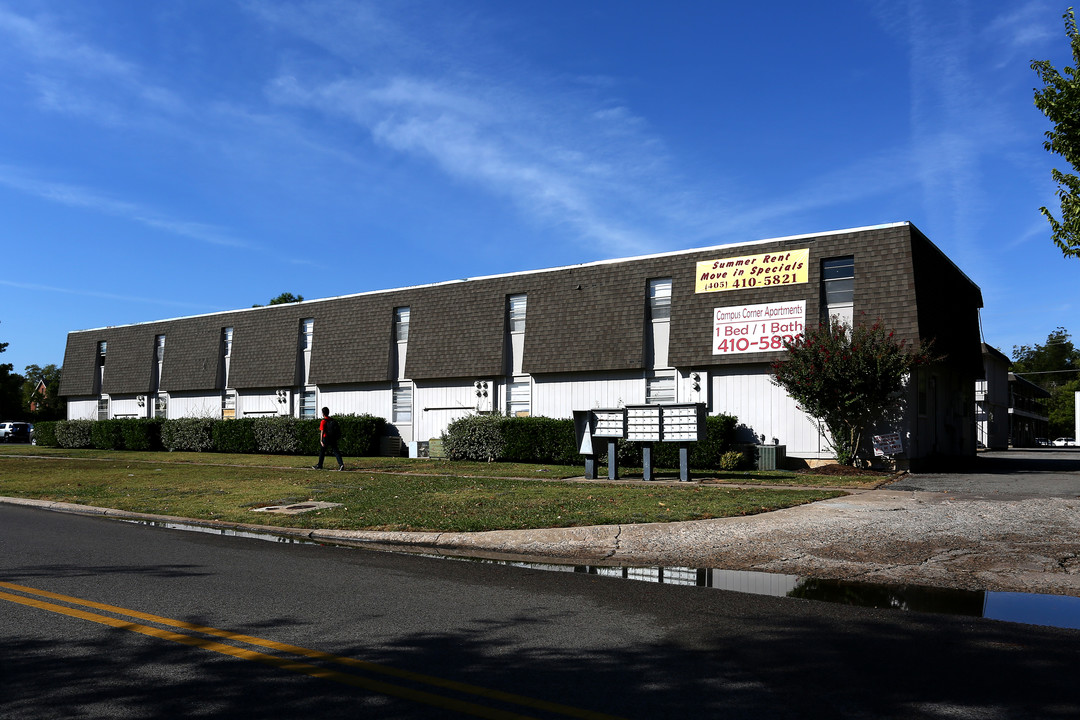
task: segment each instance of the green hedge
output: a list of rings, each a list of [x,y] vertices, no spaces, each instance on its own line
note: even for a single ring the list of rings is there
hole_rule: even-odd
[[[34,423],[34,439],[36,444],[47,447],[59,447],[59,443],[56,435],[56,431],[59,421],[42,421]]]
[[[452,422],[442,437],[447,458],[455,460],[529,462],[551,464],[576,464],[584,460],[578,452],[573,420],[538,417],[512,417],[473,414]],[[738,419],[728,414],[706,417],[706,439],[690,444],[689,463],[691,467],[706,469],[731,469],[738,459],[731,454]],[[679,468],[678,443],[655,443],[653,447],[653,466],[659,468]],[[619,440],[618,445],[619,460],[622,465],[637,467],[642,466],[642,443]],[[600,457],[606,462],[606,449],[601,448]]]
[[[142,419],[80,420],[35,423],[35,437],[39,445],[66,448],[91,448],[113,450],[157,450],[236,453],[296,454],[313,455],[319,452],[319,420],[300,420],[290,417],[224,419],[188,418],[170,420]],[[344,455],[353,457],[379,454],[379,437],[385,433],[386,419],[369,415],[334,416],[342,428],[339,448]]]

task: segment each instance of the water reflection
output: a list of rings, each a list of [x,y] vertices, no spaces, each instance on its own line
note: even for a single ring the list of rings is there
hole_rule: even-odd
[[[1062,628],[1080,629],[1080,597],[1009,592],[971,591],[913,585],[890,585],[819,579],[765,572],[675,567],[618,567],[571,565],[420,554],[426,557],[503,565],[556,572],[570,572],[664,584],[692,586],[753,594],[821,601],[857,606],[965,616]],[[162,521],[125,520],[143,525],[287,543],[322,545],[337,545],[333,540],[314,541],[302,537]]]
[[[666,584],[694,586],[754,594],[822,601],[857,606],[965,616],[1061,628],[1080,629],[1080,597],[1024,593],[962,590],[914,585],[893,585],[819,579],[763,572],[669,567],[616,567],[578,566],[502,561],[482,561],[550,571],[572,572]]]

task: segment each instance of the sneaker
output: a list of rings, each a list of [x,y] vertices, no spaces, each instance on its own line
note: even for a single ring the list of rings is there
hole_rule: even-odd
[[[317,465],[315,466],[311,466],[310,469],[321,470],[322,468],[323,467]]]
[[[344,465],[342,464],[336,469],[339,471],[343,471],[344,469]]]

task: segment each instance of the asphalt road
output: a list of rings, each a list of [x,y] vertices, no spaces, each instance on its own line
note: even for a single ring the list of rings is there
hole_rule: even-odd
[[[930,473],[912,474],[889,486],[890,489],[935,492],[948,492],[961,497],[1002,500],[1039,497],[1074,498],[1080,497],[1080,448],[1033,448],[980,452],[973,467],[964,472]]]
[[[1047,718],[1080,716],[1080,698],[1074,691],[1075,668],[1080,666],[1080,632],[980,620],[831,604],[323,546],[279,543],[176,531],[28,508],[0,506],[0,712],[3,718],[132,717],[388,718],[501,717],[491,709],[535,717],[597,717],[856,718]],[[213,630],[244,634],[247,638],[225,637]]]

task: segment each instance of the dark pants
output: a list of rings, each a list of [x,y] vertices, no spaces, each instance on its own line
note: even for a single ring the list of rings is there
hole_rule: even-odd
[[[332,452],[336,459],[339,467],[343,466],[343,462],[342,457],[336,443],[327,440],[320,444],[320,448],[319,457],[317,465],[318,469],[322,467],[324,458],[327,452]]]

